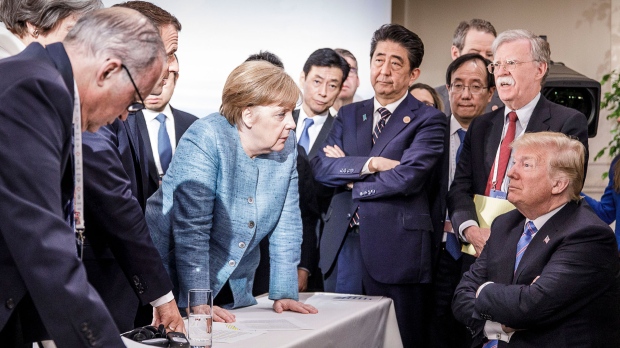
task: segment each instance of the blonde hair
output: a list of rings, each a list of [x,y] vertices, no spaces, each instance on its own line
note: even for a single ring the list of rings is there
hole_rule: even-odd
[[[282,69],[268,62],[262,61],[249,61],[242,64],[233,70],[226,80],[222,95],[222,104],[220,108],[220,113],[225,116],[230,124],[240,126],[242,125],[242,113],[245,108],[255,106],[277,105],[293,110],[300,97],[300,91],[292,78]]]
[[[580,200],[580,193],[582,189],[584,180],[585,148],[581,142],[562,133],[556,132],[537,132],[535,133],[526,133],[514,141],[511,145],[514,150],[525,147],[537,149],[537,151],[547,154],[547,162],[550,178],[557,177],[558,175],[563,176],[569,180],[569,185],[567,189],[571,200],[576,201]]]

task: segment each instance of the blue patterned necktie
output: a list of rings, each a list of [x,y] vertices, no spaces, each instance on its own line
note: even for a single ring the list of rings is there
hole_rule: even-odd
[[[517,249],[515,263],[514,271],[516,271],[524,253],[527,248],[533,237],[538,231],[533,222],[534,221],[528,221],[524,228],[524,230],[517,245]],[[489,340],[482,348],[495,348],[498,344],[498,340]]]
[[[538,231],[532,221],[528,221],[525,227],[521,237],[517,245],[517,250],[515,262],[515,266],[514,270],[516,271],[517,268],[525,251],[527,248],[533,237]]]
[[[298,144],[304,148],[307,155],[309,152],[309,143],[310,141],[308,131],[310,127],[314,124],[314,120],[310,118],[306,118],[304,121],[304,128],[303,130]]]
[[[165,125],[166,119],[166,115],[159,113],[156,118],[160,123],[160,127],[158,133],[158,150],[160,161],[161,167],[164,175],[166,173],[172,158],[172,149],[170,139]]]
[[[456,260],[460,259],[462,255],[461,246],[456,236],[456,231],[453,233],[447,233],[446,240],[446,249],[451,256]],[[455,159],[457,164],[458,163],[463,144],[466,131],[462,129],[457,129],[457,135],[459,136],[460,142],[459,146],[457,150]]]

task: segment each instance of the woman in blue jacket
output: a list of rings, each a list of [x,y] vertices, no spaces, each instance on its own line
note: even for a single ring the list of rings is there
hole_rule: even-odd
[[[268,237],[271,264],[269,298],[274,300],[274,311],[290,310],[305,313],[317,313],[314,307],[298,302],[297,266],[299,262],[302,237],[302,224],[299,206],[297,158],[292,111],[299,97],[299,90],[294,81],[282,69],[263,61],[244,62],[230,74],[224,86],[220,111],[195,122],[182,137],[160,188],[147,202],[146,216],[153,239],[173,282],[179,307],[184,308],[188,305],[188,290],[193,289],[212,289],[215,297],[214,321],[234,321],[234,316],[223,308],[235,308],[256,304],[252,293],[254,274],[259,262],[259,241]]]

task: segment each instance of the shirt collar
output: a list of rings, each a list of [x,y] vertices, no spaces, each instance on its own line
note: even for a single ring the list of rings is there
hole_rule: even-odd
[[[538,231],[543,227],[545,223],[568,203],[565,203],[553,210],[533,220],[527,219],[526,220],[526,225],[528,221],[533,221],[533,222],[536,227],[537,231]]]
[[[170,120],[174,120],[174,117],[169,104],[167,104],[164,109],[164,110],[160,112],[147,109],[143,109],[142,111],[144,116],[147,123],[153,120],[161,113],[162,113]]]
[[[401,98],[394,102],[386,105],[384,106],[380,104],[376,98],[376,96],[372,99],[374,99],[374,113],[375,111],[376,113],[379,108],[383,107],[389,110],[392,115],[400,103],[407,97],[408,92],[406,92]]]
[[[513,111],[517,112],[518,120],[522,127],[522,129],[526,129],[527,125],[538,102],[541,96],[540,91],[529,103],[517,110],[512,110],[506,107],[504,111],[505,117],[505,121],[509,112]]]
[[[463,128],[459,122],[458,122],[454,116],[453,114],[450,118],[450,135],[454,135],[457,131],[457,130],[462,129],[466,131],[468,129]]]
[[[328,110],[324,112],[324,113],[313,116],[312,119],[314,121],[313,125],[316,126],[322,126],[325,122],[329,114],[329,110]],[[303,108],[304,107],[301,107],[297,110],[299,110],[299,114],[297,126],[302,125],[302,129],[304,120],[308,117]]]

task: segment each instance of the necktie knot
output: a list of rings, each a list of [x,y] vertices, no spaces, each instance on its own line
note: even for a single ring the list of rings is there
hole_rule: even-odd
[[[391,113],[387,108],[381,107],[377,110],[381,116],[381,119],[385,120],[386,119],[391,116]]]
[[[457,134],[459,137],[461,144],[464,142],[465,134],[466,134],[466,130],[462,129],[458,129],[457,132]]]
[[[509,122],[514,123],[518,120],[518,117],[515,111],[512,111],[508,114]]]
[[[306,130],[311,127],[314,123],[314,120],[311,118],[306,118],[304,121],[304,130]]]
[[[531,237],[532,236],[538,231],[536,227],[533,222],[534,221],[528,221],[526,225],[525,226],[524,233],[529,236]]]
[[[166,119],[166,115],[162,113],[161,113],[156,116],[157,121],[158,121],[163,124],[165,123]]]

